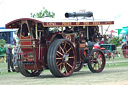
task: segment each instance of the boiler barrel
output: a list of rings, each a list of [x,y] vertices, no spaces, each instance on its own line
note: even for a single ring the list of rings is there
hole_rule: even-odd
[[[93,13],[91,12],[74,12],[72,13],[65,13],[65,17],[67,18],[72,17],[92,17],[93,15]]]

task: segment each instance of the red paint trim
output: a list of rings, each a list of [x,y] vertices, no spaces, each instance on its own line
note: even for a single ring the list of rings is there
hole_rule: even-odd
[[[61,20],[62,21],[58,20],[61,21],[59,22],[57,20],[53,19],[54,20],[49,20],[48,22],[48,19],[46,23],[45,19],[37,18],[38,19],[30,18],[19,18],[21,19],[17,19],[10,22],[6,24],[6,28],[8,29],[15,28],[19,28],[19,26],[21,23],[21,21],[27,20],[35,22],[42,23],[44,27],[49,27],[64,26],[89,26],[104,25],[109,25],[114,24],[114,21],[89,21],[85,20],[87,21],[84,20],[83,21],[79,20],[81,21],[77,20],[79,21],[73,20],[67,20],[69,19]],[[52,22],[55,21],[56,21],[58,22]]]

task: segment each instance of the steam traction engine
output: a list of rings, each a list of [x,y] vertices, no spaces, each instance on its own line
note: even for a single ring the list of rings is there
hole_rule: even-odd
[[[17,51],[17,62],[18,68],[21,74],[27,77],[35,76],[39,76],[44,69],[50,69],[51,73],[55,76],[60,77],[64,77],[69,76],[75,71],[79,71],[84,63],[87,63],[89,68],[93,73],[97,73],[102,71],[104,69],[105,63],[105,57],[101,50],[97,49],[93,49],[93,47],[94,43],[98,41],[100,37],[98,24],[99,25],[109,25],[114,24],[114,21],[98,21],[90,19],[93,15],[91,12],[87,12],[83,13],[66,13],[65,15],[68,19],[57,20],[57,19],[40,18],[36,19],[32,18],[25,18],[17,19],[6,24],[6,28],[9,29],[17,28],[18,29],[18,33],[17,34],[19,38],[20,42],[20,45]],[[79,16],[84,16],[84,19],[69,19],[69,17],[77,17]],[[65,32],[64,30],[67,26],[70,29],[72,29],[72,31]],[[56,31],[52,31],[50,30],[54,28],[58,28],[58,30]],[[89,17],[89,19],[85,19],[85,17]]]

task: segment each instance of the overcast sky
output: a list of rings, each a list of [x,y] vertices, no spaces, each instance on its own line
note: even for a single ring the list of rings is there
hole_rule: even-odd
[[[115,26],[114,24],[113,28],[116,29],[120,28],[124,26],[128,26],[128,23],[127,0],[0,0],[0,27],[4,27],[7,22],[8,24],[8,22],[18,18],[30,17],[30,13],[34,13],[38,12],[44,7],[50,11],[55,13],[57,18],[64,18],[64,13],[67,12],[77,12],[82,9],[86,9],[88,11],[92,11],[94,15],[94,18],[103,19],[113,19],[115,22]]]

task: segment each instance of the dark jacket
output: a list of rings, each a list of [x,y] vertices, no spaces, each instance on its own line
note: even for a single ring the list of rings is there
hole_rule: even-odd
[[[8,48],[6,50],[6,59],[12,59],[13,58],[12,54],[12,50]]]

